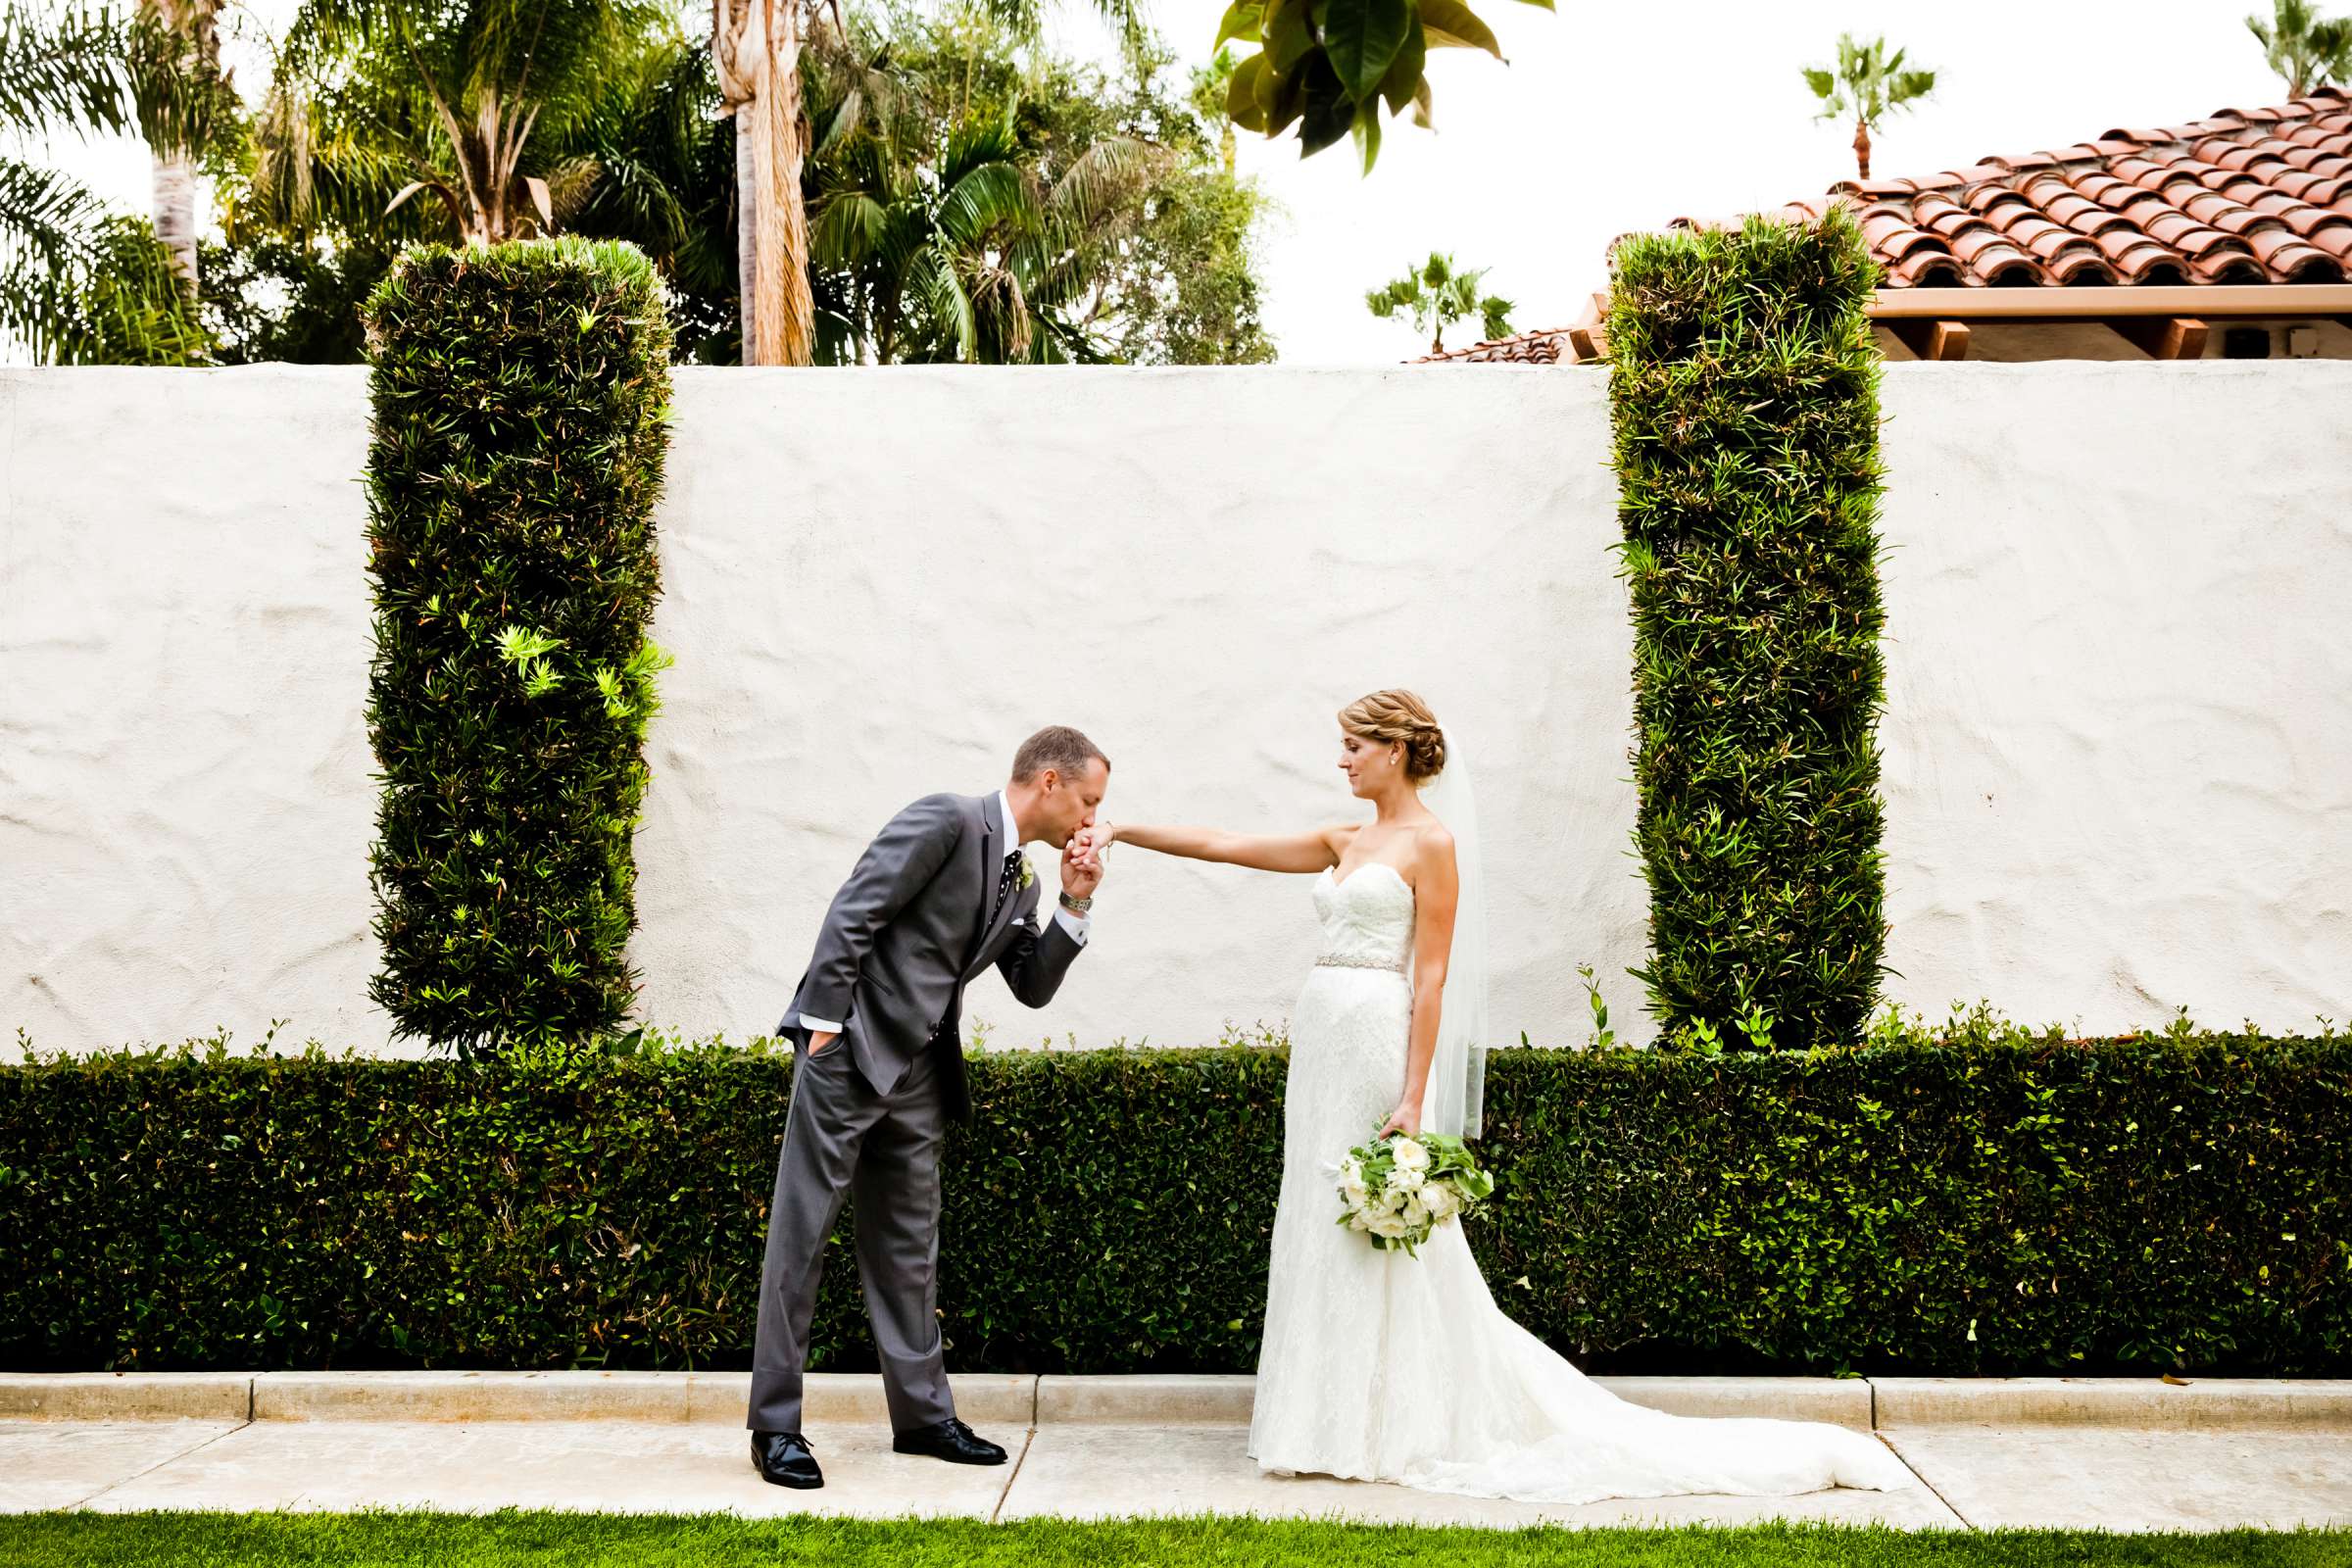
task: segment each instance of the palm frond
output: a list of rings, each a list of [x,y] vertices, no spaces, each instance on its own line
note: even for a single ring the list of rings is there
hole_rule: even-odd
[[[1083,224],[1095,224],[1105,216],[1134,208],[1155,179],[1171,166],[1174,157],[1167,148],[1136,137],[1113,135],[1090,145],[1053,184],[1046,205],[1055,215],[1072,217]]]
[[[243,108],[220,64],[218,33],[209,11],[194,7],[182,25],[170,24],[144,9],[127,27],[125,64],[139,133],[153,148],[202,153],[234,132]]]
[[[810,247],[812,260],[826,266],[855,270],[880,255],[889,225],[888,208],[863,191],[846,191],[827,199],[818,207],[811,226]]]
[[[555,226],[567,227],[611,170],[592,155],[573,154],[548,162],[537,170],[538,176],[546,181]],[[674,198],[655,183],[656,198],[642,182],[634,192],[645,199],[655,220],[647,227],[665,238],[674,239],[683,225],[676,224],[677,205]],[[673,226],[664,227],[662,221],[665,215]]]
[[[66,268],[88,244],[107,209],[97,198],[62,171],[0,158],[0,249],[29,254],[42,265],[57,270]]]
[[[909,293],[919,300],[930,317],[936,333],[954,343],[956,359],[968,362],[977,359],[978,325],[974,305],[956,270],[953,257],[934,245],[925,247],[914,259],[907,280]]]
[[[1003,228],[1017,233],[1035,229],[1041,217],[1031,184],[1022,170],[1007,162],[990,162],[967,169],[943,194],[938,207],[937,227],[943,237],[957,245],[976,245],[992,230]]]
[[[35,133],[63,126],[82,131],[122,132],[136,124],[132,86],[127,65],[129,29],[104,10],[73,8],[54,18],[39,15],[22,0],[13,0],[0,11],[0,128]]]
[[[1021,150],[1014,122],[1015,106],[1008,104],[1001,116],[971,116],[951,126],[939,164],[939,174],[942,185],[953,186],[983,166],[1008,164],[1017,159]]]
[[[186,363],[202,352],[202,340],[168,259],[145,220],[109,213],[93,194],[58,171],[0,157],[0,333],[15,339],[41,363]]]

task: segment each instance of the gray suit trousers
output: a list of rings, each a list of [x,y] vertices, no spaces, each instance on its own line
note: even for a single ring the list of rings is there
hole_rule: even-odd
[[[948,1118],[933,1046],[921,1052],[889,1095],[877,1094],[853,1063],[846,1039],[837,1039],[813,1057],[803,1052],[796,1073],[768,1221],[747,1425],[757,1431],[800,1432],[808,1336],[826,1246],[846,1194],[855,1198],[856,1253],[893,1427],[901,1432],[938,1423],[956,1414],[945,1371],[935,1294],[941,1187],[940,1156]]]

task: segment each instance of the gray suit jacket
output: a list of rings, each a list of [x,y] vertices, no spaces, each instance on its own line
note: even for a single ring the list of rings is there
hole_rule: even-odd
[[[828,1050],[848,1050],[860,1075],[880,1094],[890,1094],[921,1051],[935,1049],[948,1108],[957,1118],[970,1114],[960,1043],[960,1004],[963,985],[994,962],[1020,1003],[1035,1008],[1051,1001],[1082,945],[1057,922],[1038,917],[1045,878],[1014,888],[992,923],[986,919],[1005,857],[1014,848],[990,797],[933,794],[899,811],[868,846],[827,910],[808,967],[776,1032],[806,1050],[808,1032],[797,1022],[801,1013],[844,1021],[842,1039]]]

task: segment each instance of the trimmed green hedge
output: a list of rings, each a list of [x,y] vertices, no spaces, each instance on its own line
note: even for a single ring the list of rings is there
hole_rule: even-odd
[[[1880,483],[1877,388],[1881,363],[1863,311],[1878,276],[1864,238],[1842,207],[1814,224],[1786,224],[1751,217],[1740,228],[1630,238],[1615,254],[1608,328],[1613,445],[1635,632],[1637,840],[1650,894],[1650,956],[1640,976],[1660,1028],[1742,1048],[1852,1045],[1873,1010],[1886,935],[1875,719],[1883,699],[1876,522]]]
[[[371,867],[383,966],[369,990],[404,1034],[470,1053],[497,1039],[555,1041],[615,1028],[635,996],[624,947],[635,920],[632,834],[649,774],[641,755],[662,657],[646,634],[660,583],[653,525],[667,442],[669,334],[657,271],[633,246],[563,240],[405,252],[367,306],[373,422],[367,472],[375,644],[366,719],[383,779]]]
[[[2352,1041],[2224,1035],[2091,1042],[1982,1029],[1838,1053],[1496,1052],[1491,1064],[1485,1154],[1501,1187],[1471,1236],[1505,1309],[1595,1370],[2019,1373],[2152,1370],[2346,1376],[2352,1361]],[[480,1366],[746,1366],[768,1195],[789,1094],[788,1055],[701,1046],[607,1057],[402,1060],[236,1055],[218,1049],[27,1063],[0,1079],[0,1360],[13,1369]],[[974,1060],[975,1121],[951,1138],[942,1292],[952,1365],[963,1369],[1249,1371],[1254,1364],[1281,1139],[1284,1053],[1241,1050],[998,1054]],[[846,1240],[835,1242],[812,1340],[817,1366],[871,1365]]]

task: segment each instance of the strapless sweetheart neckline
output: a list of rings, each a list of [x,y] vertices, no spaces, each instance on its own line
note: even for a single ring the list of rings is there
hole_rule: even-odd
[[[1393,864],[1375,859],[1358,866],[1345,878],[1336,876],[1336,867],[1328,866],[1324,869],[1324,875],[1331,878],[1335,890],[1346,886],[1366,870],[1376,867],[1388,869],[1410,892],[1410,884]]]

